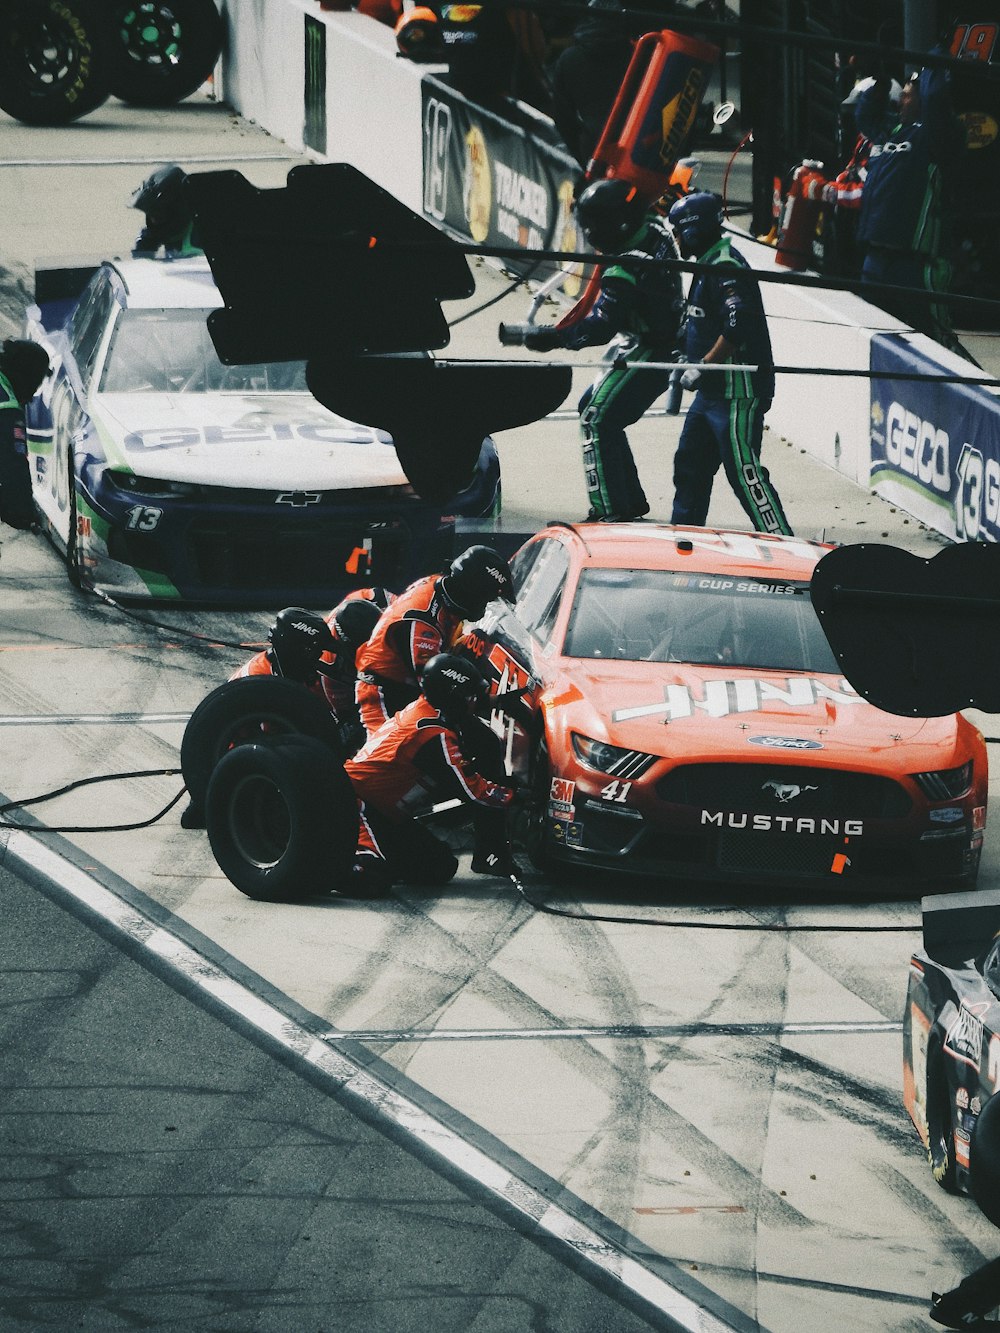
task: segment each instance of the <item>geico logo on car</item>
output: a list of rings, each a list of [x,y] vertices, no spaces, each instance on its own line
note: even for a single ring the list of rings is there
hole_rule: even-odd
[[[886,419],[886,455],[888,460],[922,482],[945,494],[950,491],[949,438],[948,433],[894,401],[889,407]]]
[[[267,426],[249,426],[241,425],[223,426],[160,428],[132,432],[125,436],[123,443],[126,449],[162,449],[183,448],[202,443],[210,445],[233,443],[251,443],[269,441],[288,441],[299,439],[332,443],[343,437],[343,428],[338,429],[337,423],[314,422],[297,424],[278,422]]]
[[[749,829],[753,831],[776,831],[807,835],[820,835],[859,836],[863,834],[864,821],[853,819],[832,819],[763,814],[750,815],[742,813],[702,810],[700,823],[735,829]]]

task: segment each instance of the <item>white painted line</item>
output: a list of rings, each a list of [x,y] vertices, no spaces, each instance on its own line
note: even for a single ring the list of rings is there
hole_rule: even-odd
[[[87,725],[152,724],[186,724],[190,717],[190,712],[173,712],[169,713],[126,713],[99,715],[95,714],[30,716],[20,715],[10,715],[0,716],[0,727],[70,725],[83,724]]]
[[[135,157],[129,158],[117,158],[69,159],[12,159],[0,160],[0,168],[37,167],[58,167],[140,165],[162,165],[163,158]],[[261,154],[263,155],[209,156],[185,156],[183,160],[186,164],[195,163],[224,163],[266,161],[300,161],[303,155],[289,154]]]
[[[574,1256],[672,1320],[685,1333],[726,1333],[734,1328],[578,1220],[414,1103],[276,1008],[170,932],[62,856],[26,833],[14,832],[6,840],[6,858],[44,876],[132,942],[141,946],[218,1002],[395,1125],[448,1164],[532,1221],[572,1252]]]
[[[731,1036],[748,1037],[827,1034],[899,1034],[902,1030],[902,1022],[894,1020],[784,1023],[748,1023],[596,1026],[592,1027],[515,1029],[380,1029],[332,1030],[322,1036],[324,1040],[378,1043],[417,1042],[446,1042],[478,1040],[639,1039],[678,1038],[698,1036]]]

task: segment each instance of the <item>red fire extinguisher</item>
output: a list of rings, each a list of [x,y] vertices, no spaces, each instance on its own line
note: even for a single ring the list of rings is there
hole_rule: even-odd
[[[779,225],[775,263],[797,270],[807,268],[813,254],[812,244],[823,203],[823,188],[828,183],[822,172],[823,162],[806,159],[795,168]]]

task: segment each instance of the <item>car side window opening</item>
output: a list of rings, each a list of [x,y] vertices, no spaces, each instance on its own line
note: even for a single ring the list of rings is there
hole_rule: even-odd
[[[537,549],[528,572],[522,576],[520,568],[515,572],[515,587],[520,576],[523,580],[517,592],[517,614],[522,624],[539,642],[546,643],[550,640],[553,626],[557,617],[570,560],[568,549],[561,541],[546,539],[533,544]]]
[[[117,322],[102,378],[101,391],[110,393],[285,392],[308,393],[303,361],[227,366],[220,362],[207,327],[208,309],[133,309],[124,311]]]
[[[88,386],[102,339],[115,302],[114,290],[106,272],[98,271],[91,280],[72,317],[69,333],[69,340],[83,385]]]
[[[776,581],[661,570],[599,569],[584,569],[577,587],[563,651],[566,656],[641,661],[678,662],[838,674],[839,669],[810,600],[808,585]]]

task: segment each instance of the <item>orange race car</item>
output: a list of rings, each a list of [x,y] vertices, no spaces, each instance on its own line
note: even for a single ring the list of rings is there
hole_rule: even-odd
[[[984,834],[987,797],[987,757],[983,736],[965,717],[903,718],[870,706],[843,678],[810,599],[812,569],[831,546],[797,539],[651,524],[552,524],[531,537],[511,560],[518,601],[513,609],[496,602],[466,639],[465,649],[490,670],[496,693],[522,688],[536,726],[524,727],[498,711],[493,724],[506,735],[509,768],[531,791],[528,844],[534,864],[547,871],[571,863],[679,879],[820,886],[831,895],[850,886],[901,890],[910,894],[975,884]]]

